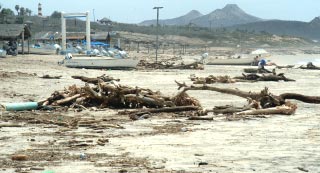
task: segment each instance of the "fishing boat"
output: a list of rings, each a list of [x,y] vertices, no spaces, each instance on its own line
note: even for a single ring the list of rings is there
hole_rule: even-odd
[[[100,57],[75,57],[71,58],[67,58],[63,60],[63,61],[59,63],[71,68],[78,68],[97,69],[131,69],[136,68],[136,67],[139,62],[139,60],[124,58],[120,58]]]

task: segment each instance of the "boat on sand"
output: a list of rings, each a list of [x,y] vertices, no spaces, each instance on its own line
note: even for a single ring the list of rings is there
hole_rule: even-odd
[[[61,62],[59,63],[71,68],[79,68],[98,69],[129,69],[136,68],[136,67],[139,62],[139,60],[124,58],[119,58],[99,57],[74,57],[72,58],[66,58]]]
[[[254,61],[254,58],[227,58],[225,59],[214,59],[208,60],[210,61],[205,64],[209,65],[252,65]]]

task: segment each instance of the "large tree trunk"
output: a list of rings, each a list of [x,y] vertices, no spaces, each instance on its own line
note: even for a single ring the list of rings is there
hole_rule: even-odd
[[[284,93],[279,96],[284,100],[289,99],[293,99],[308,103],[311,103],[320,104],[320,97],[318,96],[306,96],[301,94],[293,93]]]
[[[189,90],[207,90],[214,91],[227,94],[235,95],[244,98],[250,98],[253,100],[260,101],[263,108],[267,108],[263,105],[272,103],[274,105],[269,105],[269,107],[279,106],[283,104],[284,104],[286,99],[293,99],[308,103],[311,103],[320,104],[320,97],[318,96],[308,96],[300,94],[292,93],[284,93],[278,96],[269,93],[268,88],[266,88],[259,93],[255,92],[247,92],[236,89],[221,88],[209,86],[203,85],[205,86],[187,86],[184,82],[183,84],[176,81],[176,82],[180,90],[180,88],[184,88],[183,92],[185,92]]]

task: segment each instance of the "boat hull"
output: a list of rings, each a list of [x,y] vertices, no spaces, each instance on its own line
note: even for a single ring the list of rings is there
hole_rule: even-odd
[[[89,59],[66,59],[65,58],[64,63],[66,67],[75,68],[81,68],[100,69],[106,68],[109,69],[125,69],[136,68],[137,64],[138,64],[139,60],[129,59],[99,59],[91,58]]]
[[[213,59],[208,62],[207,65],[252,65],[253,61],[254,62],[253,58],[236,58],[232,59]]]

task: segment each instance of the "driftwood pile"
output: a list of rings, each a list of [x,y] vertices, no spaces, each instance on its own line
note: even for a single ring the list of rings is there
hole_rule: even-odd
[[[221,88],[217,87],[202,85],[204,86],[188,86],[184,83],[180,83],[176,81],[179,89],[183,88],[182,93],[191,90],[205,90],[218,92],[237,96],[248,99],[249,104],[243,107],[224,106],[220,107],[216,107],[212,110],[208,110],[202,111],[202,115],[207,115],[207,113],[212,112],[216,114],[221,114],[226,115],[227,120],[237,120],[241,119],[257,117],[261,117],[261,115],[268,115],[277,114],[292,115],[295,111],[297,109],[297,105],[286,100],[289,99],[293,99],[305,102],[310,103],[320,104],[320,97],[311,96],[307,96],[299,94],[293,93],[284,93],[280,95],[275,95],[269,92],[268,88],[263,89],[261,92],[247,92],[236,89]],[[215,117],[190,117],[189,120],[211,120]]]
[[[227,76],[216,76],[210,75],[207,77],[198,77],[193,74],[191,75],[190,76],[191,81],[193,81],[193,84],[205,84],[222,83],[233,83],[237,82],[237,81],[229,76],[225,75]]]
[[[309,64],[308,62],[306,66],[301,66],[298,68],[302,69],[315,70],[320,70],[320,67],[316,66],[311,62],[309,62]]]
[[[233,77],[233,78],[229,76],[216,76],[210,75],[207,77],[198,77],[194,75],[191,75],[190,78],[192,82],[193,80],[193,84],[204,84],[223,83],[227,83],[244,82],[248,82],[267,81],[287,81],[285,82],[291,81],[295,81],[295,80],[288,78],[282,73],[276,74],[275,70],[272,70],[274,71],[270,74],[264,74],[254,73],[244,74],[243,72],[242,76]]]
[[[181,64],[177,64],[174,62],[168,61],[152,62],[148,62],[144,60],[141,60],[138,65],[138,68],[143,69],[189,69],[202,70],[204,69],[204,65],[203,64],[199,62],[195,62],[190,64],[185,64],[182,62]]]
[[[234,79],[244,81],[287,81],[285,82],[292,81],[296,81],[293,79],[288,78],[282,73],[276,74],[275,70],[273,70],[272,74],[264,74],[254,73],[244,74],[243,72],[242,76],[234,77]]]
[[[265,69],[251,68],[245,68],[244,71],[246,73],[272,73],[272,71]]]
[[[101,76],[97,78],[90,78],[82,76],[73,76],[73,78],[81,80],[85,82],[85,86],[81,87],[74,85],[68,87],[61,91],[56,91],[48,98],[38,103],[42,106],[66,106],[70,108],[79,108],[86,109],[91,107],[102,108],[132,109],[143,108],[164,108],[184,106],[191,106],[200,107],[199,102],[195,99],[189,96],[185,93],[180,93],[174,97],[163,96],[160,92],[155,92],[151,90],[137,87],[131,87],[118,84],[119,79],[115,79],[108,76]]]

